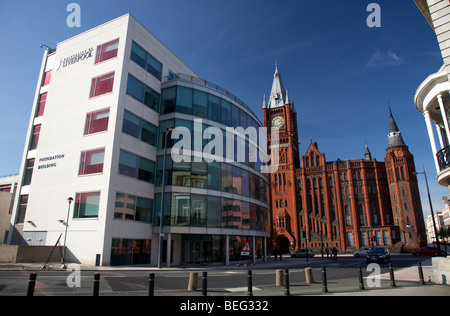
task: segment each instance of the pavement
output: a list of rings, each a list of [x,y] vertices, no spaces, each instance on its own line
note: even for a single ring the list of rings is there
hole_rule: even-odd
[[[341,279],[337,282],[329,280],[327,286],[328,291],[324,292],[322,280],[317,280],[310,284],[290,283],[290,295],[315,296],[435,296],[450,296],[450,286],[434,283],[431,257],[422,263],[425,284],[421,283],[419,279],[418,266],[412,266],[395,271],[395,286],[394,288],[389,273],[365,277],[365,290],[359,289],[355,279]],[[80,271],[129,271],[133,270],[152,271],[204,271],[225,270],[229,271],[240,270],[293,269],[300,269],[308,267],[306,261],[302,267],[293,266],[293,262],[286,258],[281,261],[273,261],[259,262],[255,265],[248,265],[243,262],[228,266],[220,265],[184,266],[164,267],[160,270],[156,267],[143,266],[111,267],[98,267],[86,265],[79,265]],[[43,271],[44,263],[0,263],[0,271]],[[253,290],[254,296],[283,296],[285,287],[278,287],[274,286],[255,286]],[[185,296],[199,296],[201,292],[181,292],[162,293],[158,295]],[[54,271],[61,271],[61,263],[51,263],[45,266],[45,270]],[[225,295],[247,296],[247,288],[233,291]],[[224,295],[223,289],[208,289],[208,295]],[[309,265],[316,270],[321,268],[317,263]],[[378,280],[378,285],[372,282]]]

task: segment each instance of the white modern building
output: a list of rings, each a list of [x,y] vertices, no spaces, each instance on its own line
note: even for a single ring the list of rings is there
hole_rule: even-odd
[[[437,72],[430,75],[418,88],[415,95],[415,104],[417,109],[423,114],[427,128],[436,169],[438,182],[443,186],[450,186],[450,164],[449,155],[450,125],[449,120],[450,98],[449,92],[450,88],[450,5],[449,1],[443,0],[414,0],[436,34],[438,43],[443,57],[443,65]]]
[[[226,90],[200,78],[135,19],[128,14],[58,44],[56,48],[45,50],[30,119],[8,239],[8,244],[49,245],[67,245],[66,261],[87,264],[114,265],[158,264],[160,258],[166,265],[217,262],[229,264],[230,260],[239,259],[240,249],[248,243],[254,257],[264,257],[269,233],[267,194],[267,178],[258,171],[260,163],[228,161],[207,163],[203,159],[178,163],[172,162],[169,149],[175,140],[165,141],[168,129],[183,126],[194,132],[194,120],[202,118],[204,128],[211,126],[224,130],[228,127],[262,126],[257,117],[244,103]],[[246,150],[255,142],[244,134],[235,133],[236,143],[243,143]],[[159,221],[162,200],[164,209],[163,224]],[[193,148],[192,157],[200,155]]]

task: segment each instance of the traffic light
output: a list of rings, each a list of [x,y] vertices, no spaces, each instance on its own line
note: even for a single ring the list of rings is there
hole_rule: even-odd
[[[302,237],[306,239],[307,237],[306,228],[302,228]]]

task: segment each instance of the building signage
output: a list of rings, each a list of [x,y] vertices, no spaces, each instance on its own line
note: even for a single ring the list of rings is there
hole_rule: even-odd
[[[39,158],[38,162],[41,163],[37,166],[38,170],[56,167],[57,165],[56,160],[64,159],[65,158],[65,154],[59,154],[57,155],[40,158]]]
[[[60,63],[57,69],[57,72],[61,67],[63,68],[67,67],[71,65],[85,60],[93,57],[94,48],[90,48],[90,49],[85,50],[66,58],[60,60]]]

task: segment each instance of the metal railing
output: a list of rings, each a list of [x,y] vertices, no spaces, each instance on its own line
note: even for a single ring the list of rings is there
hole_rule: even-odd
[[[440,170],[441,171],[442,171],[450,167],[450,146],[447,146],[436,154]]]
[[[213,89],[227,96],[241,105],[248,111],[257,117],[255,113],[251,109],[248,105],[229,91],[223,88],[218,85],[206,80],[186,74],[178,73],[176,74],[172,74],[169,76],[165,76],[164,79],[165,82],[169,82],[175,80],[180,80],[185,82],[192,83]]]

